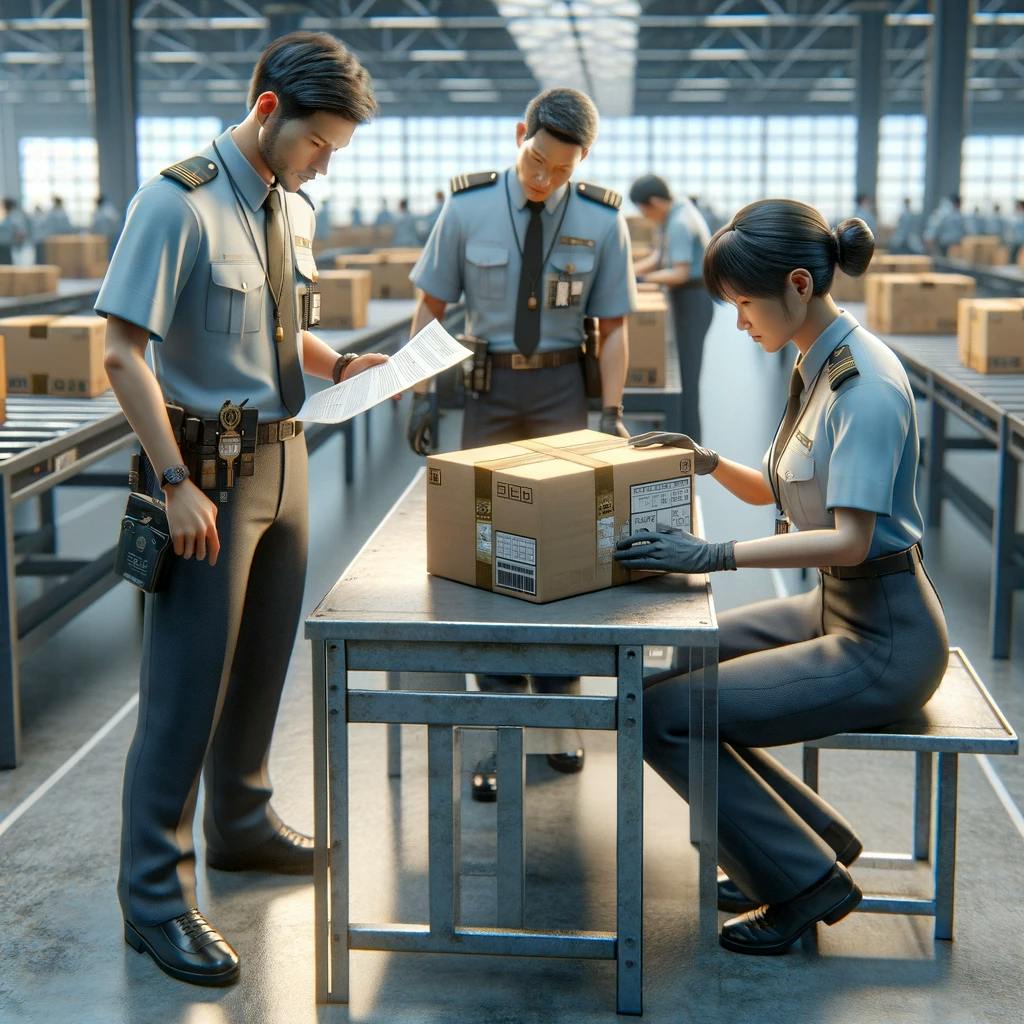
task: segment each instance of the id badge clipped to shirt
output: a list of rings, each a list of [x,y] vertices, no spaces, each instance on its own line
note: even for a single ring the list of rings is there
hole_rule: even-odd
[[[790,533],[790,522],[787,515],[783,512],[781,508],[777,508],[777,515],[775,521],[775,535],[784,535]]]
[[[317,281],[312,281],[307,286],[302,296],[301,311],[302,329],[306,330],[321,325],[321,302],[322,298]]]
[[[574,264],[569,263],[564,271],[555,276],[549,277],[547,292],[547,307],[553,309],[561,309],[579,306],[581,302],[584,281],[572,278],[575,268]]]

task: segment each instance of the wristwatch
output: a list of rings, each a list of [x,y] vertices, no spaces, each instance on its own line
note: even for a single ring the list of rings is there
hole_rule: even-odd
[[[357,353],[350,352],[340,355],[337,359],[333,368],[332,375],[334,385],[339,384],[344,373],[352,362],[360,357]]]
[[[186,466],[182,464],[178,464],[170,467],[164,470],[162,476],[162,486],[175,486],[180,484],[189,478],[190,474]]]

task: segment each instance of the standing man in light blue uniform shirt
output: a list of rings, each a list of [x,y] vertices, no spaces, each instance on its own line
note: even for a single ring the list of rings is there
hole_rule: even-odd
[[[634,268],[638,280],[661,285],[667,288],[672,310],[673,326],[682,383],[682,420],[677,429],[699,441],[701,437],[700,400],[700,377],[706,336],[713,318],[714,305],[703,284],[703,260],[710,233],[704,218],[693,202],[685,197],[674,198],[665,180],[653,174],[635,180],[630,191],[630,199],[646,219],[655,224],[658,230],[655,250],[649,256],[637,261]]]
[[[467,393],[461,447],[468,448],[551,435],[587,427],[587,403],[581,361],[585,317],[597,318],[600,338],[600,371],[603,406],[601,430],[628,437],[620,415],[628,358],[625,317],[636,305],[629,236],[618,193],[571,178],[597,137],[598,113],[589,97],[571,88],[549,89],[532,100],[516,130],[517,160],[511,169],[458,176],[410,279],[422,291],[413,324],[413,334],[432,319],[442,320],[447,306],[465,296],[468,334],[475,338],[475,367],[480,387]],[[419,454],[426,454],[431,411],[426,393],[415,397],[409,428],[410,443]],[[475,800],[494,800],[498,786],[492,759],[478,767],[472,790]],[[523,692],[529,684],[525,676],[480,676],[480,688]],[[568,773],[582,769],[584,752],[579,748],[547,755],[552,767]],[[533,686],[546,692],[578,692],[578,680],[564,677],[534,677]]]
[[[247,118],[197,155],[173,165],[139,188],[95,306],[108,319],[105,363],[114,391],[146,454],[148,489],[164,498],[176,556],[166,588],[147,597],[138,719],[125,770],[119,883],[125,940],[174,978],[200,985],[230,985],[239,975],[239,955],[197,908],[193,822],[200,775],[205,781],[204,827],[208,868],[311,874],[313,841],[285,825],[270,805],[269,748],[301,610],[308,542],[307,457],[301,422],[294,419],[305,397],[303,373],[337,381],[385,360],[383,356],[340,356],[308,328],[315,326],[314,210],[299,186],[327,170],[330,158],[376,110],[368,75],[346,48],[327,34],[296,33],[276,39],[262,54],[252,75]],[[155,374],[144,359],[152,338]]]
[[[667,444],[694,449],[696,473],[711,476],[743,502],[778,506],[775,535],[739,542],[710,542],[688,534],[636,534],[621,541],[616,557],[628,568],[693,573],[748,568],[820,567],[820,584],[809,593],[744,606],[720,615],[719,717],[719,853],[727,875],[719,881],[719,908],[740,913],[723,925],[719,942],[730,951],[754,955],[782,954],[819,920],[834,925],[858,905],[862,893],[847,869],[862,851],[861,840],[837,812],[763,749],[891,724],[922,708],[941,681],[948,659],[946,622],[919,547],[924,527],[914,492],[920,451],[914,396],[900,361],[886,345],[836,306],[829,293],[836,267],[852,277],[864,273],[874,250],[874,238],[862,220],[850,218],[833,231],[817,210],[792,200],[767,200],[746,206],[712,238],[704,262],[710,294],[736,305],[738,327],[766,352],[777,352],[791,342],[799,350],[784,414],[761,468],[741,465],[680,435],[648,434],[633,439],[634,445]],[[688,796],[690,680],[670,673],[646,681],[643,716],[645,758],[684,799]]]

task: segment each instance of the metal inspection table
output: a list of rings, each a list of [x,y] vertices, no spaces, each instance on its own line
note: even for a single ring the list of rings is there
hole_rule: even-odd
[[[715,945],[717,851],[718,627],[707,577],[660,576],[539,606],[426,574],[425,482],[422,471],[306,623],[313,650],[314,724],[316,1001],[348,1002],[350,949],[604,959],[617,961],[617,1011],[642,1013],[642,875],[643,871],[642,702],[645,644],[676,648],[676,666],[691,673],[691,837],[698,845],[701,947]],[[601,729],[616,732],[617,911],[615,932],[539,931],[526,929],[524,909],[523,727]],[[427,923],[353,924],[349,915],[348,725],[352,723],[426,724],[428,733],[429,919]],[[498,922],[493,928],[460,926],[459,726],[497,728],[499,774],[497,861]],[[531,672],[617,677],[616,696],[577,696],[348,688],[349,671],[418,672]]]
[[[55,488],[59,486],[125,487],[125,474],[85,473],[92,466],[128,446],[135,437],[112,392],[92,399],[67,399],[44,396],[12,396],[7,399],[7,421],[0,426],[0,527],[2,531],[0,569],[3,584],[0,603],[0,768],[17,767],[20,738],[19,661],[37,648],[80,611],[93,603],[121,579],[114,572],[114,545],[94,558],[75,559],[56,556]],[[29,603],[17,608],[16,580],[19,575],[62,578]],[[32,498],[39,501],[39,528],[16,536],[14,508]],[[116,523],[110,523],[110,540],[116,541]]]
[[[922,447],[925,472],[923,477],[925,522],[930,529],[941,526],[942,502],[949,499],[980,534],[992,540],[993,552],[989,623],[993,658],[1009,658],[1012,627],[1012,604],[1015,591],[1024,588],[1024,534],[1018,532],[1020,463],[1024,460],[1024,374],[982,374],[960,365],[955,336],[922,335],[885,337],[902,362],[916,394],[926,401],[927,435]],[[996,494],[988,496],[945,467],[945,454],[951,450],[993,450],[997,458]],[[947,433],[947,413],[968,427],[977,436],[966,438],[949,437]],[[862,306],[853,311],[861,319]]]

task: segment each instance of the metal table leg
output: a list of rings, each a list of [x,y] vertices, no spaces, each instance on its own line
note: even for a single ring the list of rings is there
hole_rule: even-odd
[[[20,678],[15,575],[14,530],[10,479],[5,475],[0,475],[0,580],[3,584],[0,596],[0,768],[16,768],[20,751]]]
[[[953,939],[957,832],[958,758],[957,753],[938,753],[938,773],[937,812],[935,818],[935,846],[936,852],[934,866],[935,898],[935,939]]]
[[[330,977],[325,1002],[346,1003],[349,998],[349,861],[347,674],[346,659],[343,644],[329,643],[326,657],[327,711],[326,735],[330,761],[333,771],[327,785],[327,826],[322,844],[317,835],[317,847],[324,846],[327,859],[328,922],[325,947],[329,952]]]
[[[524,925],[525,911],[525,862],[524,797],[525,770],[523,730],[515,727],[502,727],[497,730],[497,776],[500,781],[497,803],[497,897],[498,923],[500,927],[521,929]]]
[[[643,753],[642,734],[643,648],[619,647],[618,658],[617,758],[617,921],[616,927],[617,991],[617,1009],[620,1014],[642,1014],[642,928],[643,864]]]
[[[946,414],[944,407],[934,398],[934,383],[929,380],[929,431],[927,439],[925,466],[925,521],[928,528],[938,528],[941,524],[942,498],[942,481],[944,473]]]
[[[1008,417],[1000,417],[998,433],[998,454],[999,466],[992,538],[993,550],[993,570],[990,597],[990,620],[992,651],[993,658],[1008,658],[1010,653],[1014,591],[1019,573],[1015,558],[1019,467],[1010,450]]]
[[[691,778],[691,794],[696,787],[700,789],[700,845],[699,870],[700,935],[707,948],[715,946],[717,939],[717,868],[718,832],[717,821],[718,799],[718,648],[707,647],[702,650],[702,667],[699,683],[702,707],[700,745],[701,772],[698,787]]]
[[[933,753],[926,751],[915,752],[914,822],[913,839],[913,855],[916,861],[929,861],[931,854],[932,789],[933,771]]]

